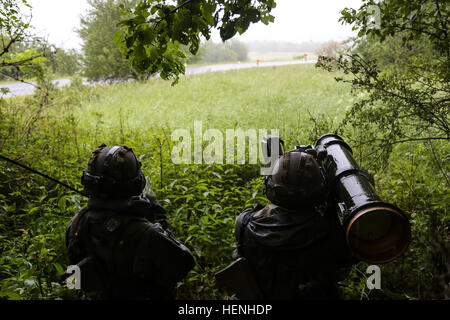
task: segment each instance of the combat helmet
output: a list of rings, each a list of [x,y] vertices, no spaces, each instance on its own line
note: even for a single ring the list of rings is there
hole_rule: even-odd
[[[146,182],[145,177],[141,169],[141,162],[139,161],[131,148],[126,146],[113,146],[109,147],[102,143],[92,154],[91,158],[89,159],[87,169],[83,171],[81,182],[85,189],[85,193],[92,197],[111,198],[126,198],[139,195],[144,189]]]
[[[314,156],[305,152],[297,150],[293,150],[285,153],[277,160],[274,166],[271,175],[267,176],[265,181],[267,198],[273,203],[280,206],[291,209],[307,206],[313,206],[317,204],[323,196],[325,189],[325,174]]]

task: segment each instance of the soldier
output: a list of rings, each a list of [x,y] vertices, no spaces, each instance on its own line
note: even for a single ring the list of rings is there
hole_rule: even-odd
[[[350,252],[346,245],[343,230],[338,220],[335,209],[325,201],[326,197],[325,175],[313,155],[296,150],[282,154],[274,168],[274,174],[266,178],[266,194],[271,203],[264,207],[260,205],[242,212],[236,220],[235,229],[237,248],[233,255],[236,262],[217,275],[219,285],[223,284],[232,290],[238,299],[338,299],[337,281],[339,281],[341,269],[348,272],[348,267],[353,263]]]
[[[194,264],[194,259],[188,248],[173,237],[168,229],[165,210],[150,193],[142,195],[146,182],[141,166],[132,149],[126,146],[107,147],[103,143],[92,155],[81,179],[89,198],[87,206],[74,216],[67,227],[66,242],[70,262],[79,266],[81,270],[81,289],[86,296],[97,299],[173,299],[176,295],[176,284],[185,277]]]

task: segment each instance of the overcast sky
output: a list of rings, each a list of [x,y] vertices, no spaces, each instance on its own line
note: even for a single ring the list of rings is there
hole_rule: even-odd
[[[294,42],[313,41],[343,40],[352,35],[351,27],[341,25],[338,21],[340,16],[339,11],[346,7],[359,8],[362,0],[277,0],[277,6],[274,10],[275,22],[268,25],[261,24],[251,25],[245,34],[238,39],[245,41],[260,41],[269,40]],[[33,15],[32,22],[38,34],[47,38],[49,42],[66,49],[71,48],[80,49],[82,43],[75,31],[79,27],[80,16],[85,14],[89,7],[86,0],[30,0]],[[220,41],[217,32],[213,34],[214,41]]]

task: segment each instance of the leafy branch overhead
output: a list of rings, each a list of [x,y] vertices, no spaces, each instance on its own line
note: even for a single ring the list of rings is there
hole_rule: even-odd
[[[41,39],[35,37],[30,34],[32,27],[30,23],[31,19],[31,7],[27,0],[3,0],[0,6],[0,78],[6,77],[14,79],[17,81],[24,81],[21,76],[25,73],[29,76],[34,76],[42,80],[45,67],[44,64],[49,54],[46,43]],[[7,93],[8,89],[2,89],[2,94]]]
[[[14,0],[5,0],[0,7],[0,41],[1,39],[0,57],[7,55],[11,48],[14,43],[20,41],[24,39],[26,30],[30,27],[29,22],[25,21],[24,17],[20,11],[19,5],[21,4],[29,8],[29,6],[26,0],[22,0],[22,1],[18,3]],[[4,65],[3,60],[1,65]]]
[[[159,73],[162,79],[172,79],[176,84],[180,74],[184,74],[185,70],[183,62],[185,56],[180,45],[188,46],[191,53],[196,54],[199,48],[201,37],[210,39],[212,28],[220,30],[220,36],[223,41],[228,40],[238,33],[242,34],[247,30],[251,23],[261,22],[268,24],[274,21],[271,11],[276,5],[274,0],[191,0],[183,1],[179,0],[175,3],[163,0],[141,0],[133,10],[127,10],[122,6],[121,12],[123,19],[118,25],[120,29],[115,36],[115,42],[120,48],[124,57],[137,72],[148,72],[154,74]]]

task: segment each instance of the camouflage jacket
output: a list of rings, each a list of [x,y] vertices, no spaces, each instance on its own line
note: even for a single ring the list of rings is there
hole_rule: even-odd
[[[172,236],[167,226],[165,209],[150,195],[145,198],[135,197],[126,200],[106,201],[91,198],[87,206],[74,216],[67,227],[66,236],[66,246],[71,264],[78,264],[83,261],[80,266],[81,272],[81,290],[91,297],[103,299],[171,299],[175,297],[175,288],[178,281],[182,280],[194,265],[194,259],[188,248]]]
[[[338,220],[336,213],[331,210],[326,210],[322,213],[312,208],[292,211],[273,204],[265,206],[258,206],[246,210],[237,218],[235,231],[237,242],[237,249],[233,257],[245,257],[248,261],[262,297],[270,299],[323,299],[338,298],[336,284],[348,270],[349,266],[354,262],[345,242],[344,232]]]

